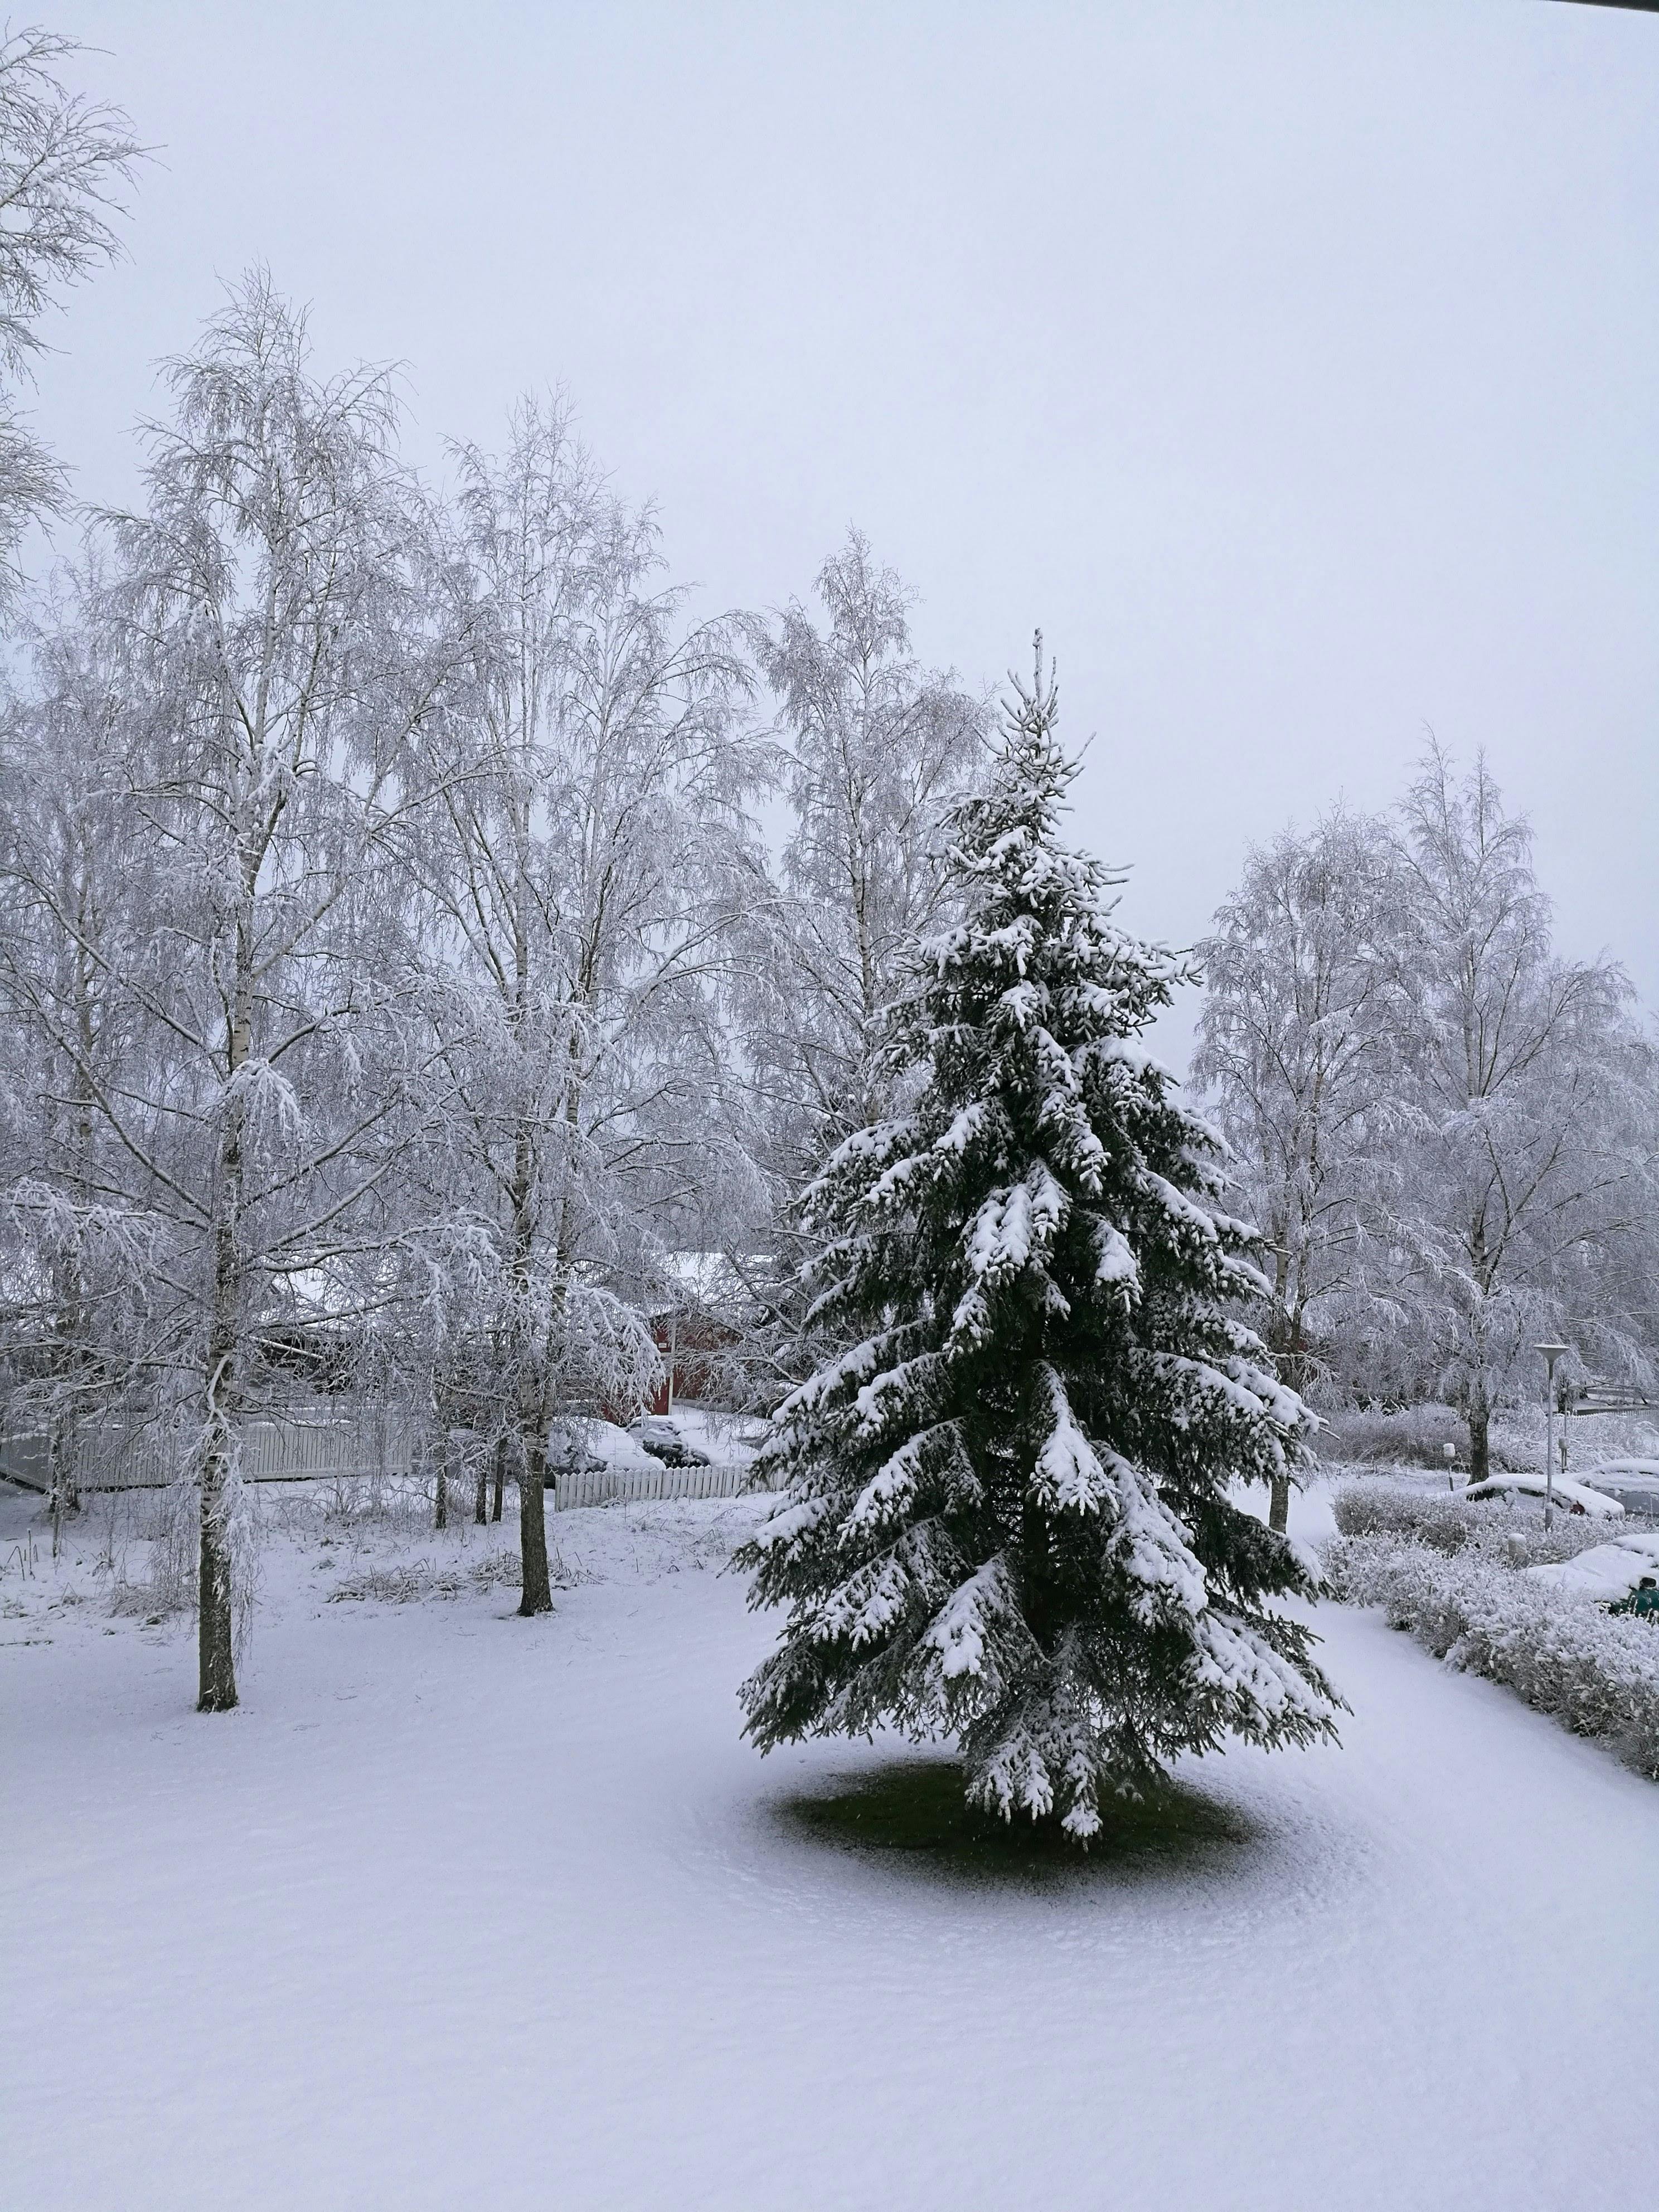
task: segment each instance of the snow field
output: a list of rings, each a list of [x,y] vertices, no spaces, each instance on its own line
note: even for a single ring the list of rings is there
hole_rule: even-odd
[[[1638,2197],[1650,2172],[1659,2006],[1659,1795],[1490,1684],[1448,1674],[1372,1615],[1323,1607],[1324,1659],[1353,1709],[1341,1750],[1228,1754],[1191,1771],[1243,1833],[1188,1851],[1001,1873],[832,1844],[790,1815],[791,1801],[919,1753],[835,1742],[757,1758],[738,1741],[735,1686],[770,1639],[715,1565],[756,1504],[741,1501],[560,1516],[559,1544],[582,1574],[550,1620],[519,1622],[499,1587],[419,1603],[330,1602],[311,1547],[273,1545],[240,1711],[206,1721],[190,1712],[192,1650],[180,1627],[147,1630],[93,1603],[5,1619],[7,2191],[33,2212],[449,2207],[1000,2208],[1020,2205],[1334,2212],[1376,2206],[1556,2212]]]

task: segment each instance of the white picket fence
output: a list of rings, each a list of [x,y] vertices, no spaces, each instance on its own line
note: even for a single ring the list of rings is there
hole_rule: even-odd
[[[408,1474],[416,1467],[419,1432],[411,1417],[394,1411],[343,1407],[252,1416],[240,1424],[240,1467],[245,1479],[263,1482],[289,1482]],[[177,1480],[189,1461],[194,1433],[186,1423],[174,1417],[136,1415],[82,1424],[72,1435],[70,1486],[82,1492],[167,1486]],[[44,1492],[51,1487],[47,1437],[38,1431],[15,1431],[9,1425],[0,1441],[0,1472],[22,1486]]]
[[[420,1435],[416,1421],[406,1413],[343,1405],[249,1416],[240,1426],[240,1461],[244,1478],[257,1482],[324,1481],[412,1474],[419,1459]],[[189,1459],[194,1434],[180,1419],[134,1415],[82,1424],[72,1438],[72,1488],[82,1492],[163,1487],[175,1481]],[[547,1486],[556,1511],[649,1500],[726,1498],[769,1486],[747,1462],[680,1468],[654,1462],[650,1468],[558,1473]],[[51,1488],[48,1439],[40,1431],[7,1425],[0,1432],[0,1474],[44,1493]]]
[[[769,1486],[748,1464],[673,1468],[664,1463],[649,1469],[607,1469],[558,1474],[551,1487],[556,1510],[566,1510],[607,1504],[660,1499],[729,1498]]]

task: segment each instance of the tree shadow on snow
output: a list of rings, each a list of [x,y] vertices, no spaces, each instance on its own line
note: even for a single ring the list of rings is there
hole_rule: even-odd
[[[797,1838],[953,1880],[1018,1883],[1139,1879],[1216,1871],[1261,1834],[1237,1808],[1177,1783],[1141,1800],[1121,1800],[1103,1809],[1103,1827],[1085,1850],[1054,1822],[1005,1821],[971,1808],[964,1801],[963,1769],[953,1761],[915,1758],[894,1760],[836,1776],[833,1789],[804,1791],[777,1802],[774,1810],[783,1828]]]

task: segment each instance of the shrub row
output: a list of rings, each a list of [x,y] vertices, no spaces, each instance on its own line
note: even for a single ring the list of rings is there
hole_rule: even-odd
[[[521,1565],[516,1552],[490,1551],[469,1565],[435,1562],[426,1559],[362,1569],[344,1576],[326,1593],[330,1602],[371,1601],[389,1603],[410,1602],[430,1597],[453,1598],[497,1587],[519,1588],[521,1583]],[[556,1587],[568,1587],[568,1578],[556,1571],[553,1579]]]
[[[1335,1464],[1370,1464],[1445,1469],[1445,1445],[1452,1444],[1456,1463],[1468,1468],[1469,1441],[1467,1422],[1449,1405],[1429,1403],[1391,1411],[1376,1408],[1339,1408],[1322,1414],[1318,1449],[1322,1459]],[[1535,1424],[1523,1417],[1502,1414],[1493,1417],[1489,1433],[1489,1449],[1492,1469],[1516,1471],[1540,1464],[1543,1438],[1533,1433]]]
[[[1333,1495],[1332,1508],[1337,1528],[1344,1536],[1386,1536],[1416,1542],[1451,1557],[1468,1548],[1510,1565],[1523,1566],[1565,1560],[1609,1537],[1609,1524],[1589,1516],[1560,1513],[1553,1529],[1545,1530],[1540,1516],[1501,1499],[1472,1504],[1451,1491],[1412,1491],[1382,1478],[1359,1479],[1340,1486]]]
[[[1639,1774],[1659,1781],[1659,1623],[1639,1617],[1611,1615],[1598,1601],[1542,1584],[1497,1557],[1485,1543],[1464,1547],[1454,1557],[1413,1538],[1391,1534],[1340,1534],[1326,1545],[1324,1560],[1328,1591],[1343,1601],[1382,1607],[1387,1618],[1449,1665],[1504,1684],[1580,1735],[1601,1740]]]

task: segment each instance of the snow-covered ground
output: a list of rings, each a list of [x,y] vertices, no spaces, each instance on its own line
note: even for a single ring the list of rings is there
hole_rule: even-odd
[[[239,1712],[195,1717],[189,1632],[110,1614],[88,1567],[97,1531],[82,1527],[67,1581],[17,1572],[14,1503],[0,1531],[6,1905],[0,1984],[5,2056],[0,2199],[37,2212],[330,2212],[330,2208],[717,2208],[726,2212],[1048,2206],[1144,2212],[1566,2212],[1642,2199],[1650,2185],[1659,2053],[1659,1793],[1493,1686],[1444,1671],[1372,1616],[1326,1608],[1327,1662],[1354,1709],[1341,1750],[1215,1758],[1193,1771],[1188,1838],[1099,1854],[1079,1871],[849,1842],[860,1786],[914,1753],[833,1743],[759,1759],[738,1740],[734,1686],[769,1640],[718,1560],[759,1504],[742,1500],[560,1515],[555,1528],[569,1586],[550,1620],[518,1621],[512,1591],[474,1572],[503,1534],[273,1543]],[[328,1589],[423,1559],[447,1571],[459,1596],[329,1601]]]

